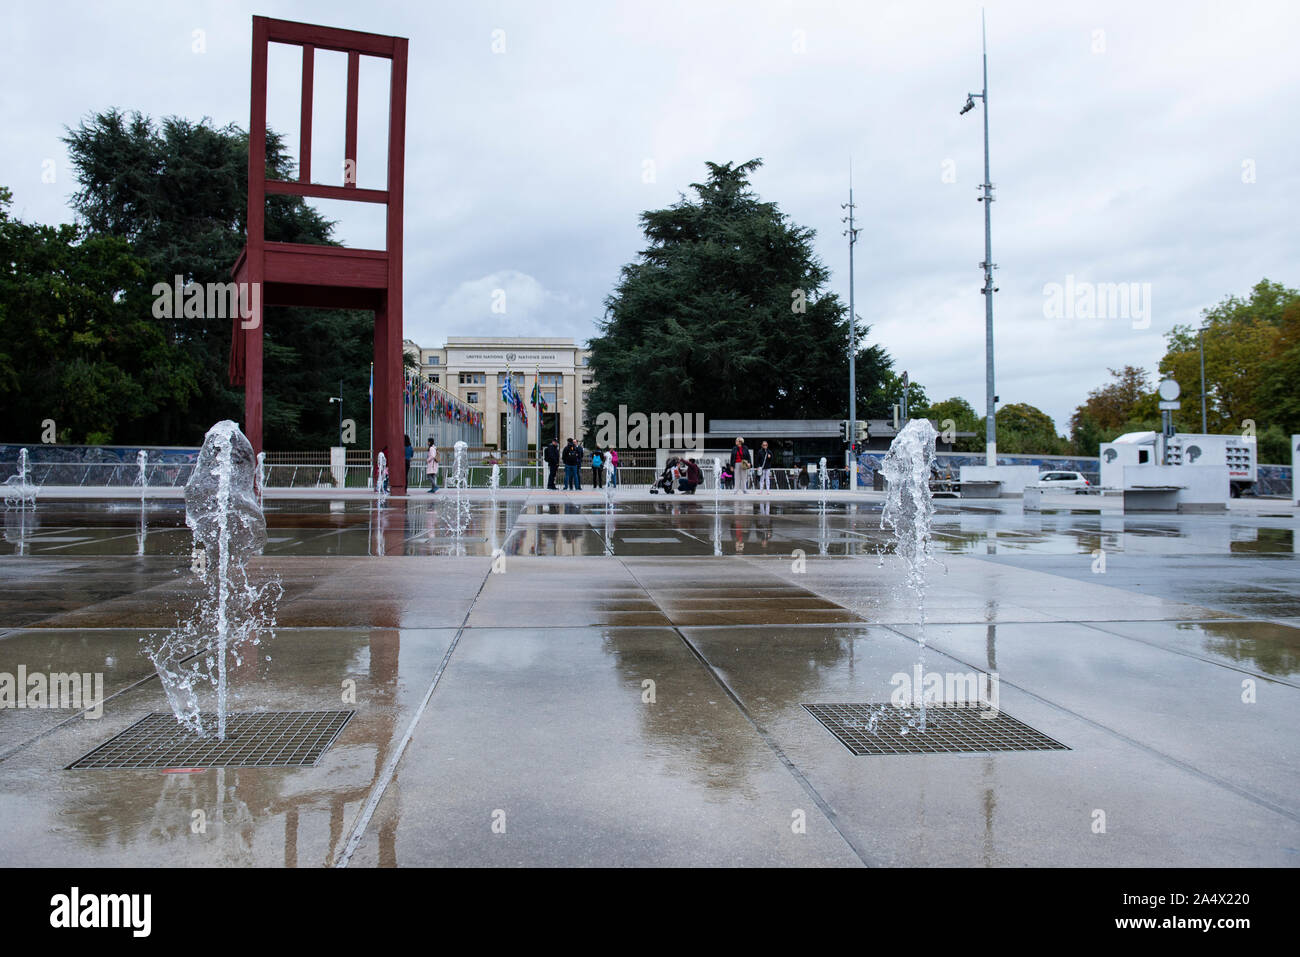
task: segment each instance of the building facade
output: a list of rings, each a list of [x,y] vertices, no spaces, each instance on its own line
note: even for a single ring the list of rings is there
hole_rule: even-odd
[[[587,394],[594,384],[589,368],[590,353],[570,338],[496,337],[449,337],[442,347],[421,346],[407,339],[403,348],[417,360],[421,374],[485,416],[483,444],[500,450],[520,451],[509,446],[520,443],[518,429],[511,430],[501,390],[508,370],[515,390],[524,400],[528,414],[527,445],[536,445],[538,436],[537,410],[529,405],[534,385],[540,382],[540,390],[549,409],[541,418],[541,433],[543,445],[556,437],[562,446],[568,437],[580,438],[587,406]]]

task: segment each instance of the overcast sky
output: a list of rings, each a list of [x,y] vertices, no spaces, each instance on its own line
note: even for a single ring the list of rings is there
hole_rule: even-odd
[[[984,403],[983,222],[976,188],[982,179],[982,108],[959,117],[966,94],[981,89],[979,2],[603,2],[395,3],[174,1],[163,3],[7,3],[3,14],[0,181],[14,192],[14,214],[29,221],[71,221],[67,198],[75,187],[60,137],[83,116],[112,107],[248,126],[251,17],[254,13],[410,38],[404,323],[407,337],[434,346],[450,335],[592,335],[620,268],[644,246],[637,214],[670,204],[705,176],[704,163],[764,159],[754,187],[799,224],[817,229],[816,252],[832,272],[832,289],[848,301],[848,255],[841,222],[852,158],[860,237],[856,254],[857,311],[897,362],[935,398],[962,395],[981,411]],[[1265,277],[1297,286],[1300,105],[1300,2],[1045,3],[988,1],[988,24],[994,262],[997,389],[1002,403],[1028,402],[1050,413],[1064,432],[1071,410],[1117,365],[1156,367],[1168,329]],[[1144,319],[1052,317],[1044,287],[1086,283],[1134,283],[1150,291],[1149,326]],[[318,62],[314,166],[320,171],[341,166],[343,58]],[[271,124],[297,140],[298,63],[294,57],[272,57]],[[362,139],[385,136],[384,71],[362,72]],[[322,203],[347,241],[371,246],[375,221]],[[383,156],[361,150],[359,184],[374,184]],[[496,289],[505,289],[506,313],[491,311]]]

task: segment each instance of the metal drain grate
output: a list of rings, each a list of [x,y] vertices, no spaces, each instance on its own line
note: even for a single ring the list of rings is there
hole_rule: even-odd
[[[804,708],[856,755],[1052,750],[1071,750],[1066,746],[1002,712],[990,718],[986,709],[951,705],[932,705],[925,708],[924,732],[920,730],[920,708],[898,708],[891,704],[803,704]]]
[[[67,769],[201,768],[226,767],[313,767],[354,715],[354,710],[334,711],[256,712],[228,714],[226,740],[197,736],[179,724],[171,713],[152,713],[69,765]],[[203,727],[215,726],[216,714],[202,714]]]

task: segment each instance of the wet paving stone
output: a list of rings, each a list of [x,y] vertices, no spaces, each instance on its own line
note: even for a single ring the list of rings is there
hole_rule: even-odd
[[[176,503],[43,502],[26,517],[6,514],[0,550],[0,681],[19,670],[103,675],[102,713],[73,708],[0,708],[0,864],[362,866],[419,864],[908,865],[1296,866],[1300,835],[1300,758],[1292,731],[1300,717],[1300,574],[1293,508],[1249,503],[1217,516],[1125,516],[1104,511],[1024,515],[1018,504],[937,502],[924,629],[874,500],[672,498],[630,494],[610,511],[599,496],[475,496],[460,526],[450,499],[267,501],[268,548],[249,564],[254,579],[281,582],[274,635],[233,675],[232,692],[240,712],[356,711],[314,767],[65,771],[66,766],[148,715],[170,709],[140,642],[190,613],[202,587],[190,569],[190,535]],[[854,756],[808,712],[807,703],[882,704],[912,674],[996,678],[1004,711],[1071,750]],[[1115,839],[1099,839],[1089,827],[1094,809],[1105,808]],[[213,822],[200,841],[188,829],[195,809]],[[806,815],[806,834],[791,832],[791,813]],[[510,822],[504,836],[490,827],[497,810]]]

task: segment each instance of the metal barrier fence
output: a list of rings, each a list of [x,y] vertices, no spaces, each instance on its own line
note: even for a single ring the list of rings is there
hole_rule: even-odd
[[[112,487],[137,487],[141,486],[139,466],[135,463],[93,462],[74,463],[62,462],[30,462],[28,468],[28,481],[37,486]],[[160,463],[148,465],[145,472],[149,487],[184,487],[193,471],[193,463]],[[12,462],[5,468],[0,468],[0,481],[17,472]]]
[[[29,481],[38,486],[103,487],[139,487],[138,447],[29,445]],[[331,467],[329,450],[266,453],[267,486],[273,488],[315,488],[340,487]],[[506,453],[479,447],[468,449],[470,487],[483,488],[489,484],[492,460],[501,464],[501,488],[545,487],[548,470],[529,453]],[[191,476],[198,449],[174,447],[147,447],[146,481],[149,487],[183,487]],[[646,488],[659,479],[652,450],[620,453],[619,485]],[[369,449],[346,451],[341,488],[365,490],[372,485]],[[1255,494],[1285,497],[1291,492],[1291,469],[1286,466],[1260,464]],[[1067,468],[1081,472],[1096,485],[1097,459],[1080,458],[1073,460],[1008,456],[1003,463],[1035,464],[1044,470]],[[817,477],[797,469],[772,469],[771,487],[777,489],[817,489]],[[980,461],[977,455],[948,454],[937,458],[941,477],[957,474],[961,465]],[[0,444],[0,482],[15,474],[20,446]],[[871,488],[883,453],[864,453],[861,457],[860,487]],[[423,450],[417,447],[408,472],[408,487],[427,487]],[[453,450],[441,447],[440,487],[450,478]],[[831,488],[843,488],[846,475],[842,469],[831,469]],[[584,489],[592,484],[589,450],[581,471]],[[713,489],[712,468],[704,468],[704,489]],[[557,486],[563,482],[563,466],[557,472]],[[752,487],[755,477],[751,469],[749,478]]]
[[[306,452],[300,453],[267,452],[264,464],[267,488],[301,488],[306,489],[341,488],[360,491],[373,487],[368,450],[347,451],[341,485],[327,453]],[[44,463],[29,463],[29,480],[37,486],[108,487],[140,487],[140,471],[137,464],[122,462]],[[498,463],[500,489],[544,488],[547,480],[546,465]],[[193,462],[156,462],[146,465],[146,485],[155,488],[181,488],[188,482],[194,467]],[[617,469],[617,486],[645,489],[658,480],[660,473],[655,467],[625,466]],[[811,476],[809,482],[802,482],[801,470],[773,469],[771,487],[775,489],[817,488],[817,476]],[[469,488],[487,488],[490,484],[493,463],[471,460],[467,473]],[[429,488],[423,460],[418,457],[411,462],[407,475],[408,488]],[[451,482],[453,466],[443,458],[436,476],[439,488]],[[589,464],[579,470],[583,488],[594,487],[594,477]],[[712,469],[704,471],[703,489],[713,489]],[[560,465],[556,475],[556,486],[563,486],[564,468]],[[832,488],[842,487],[842,480],[837,480],[832,470]],[[756,486],[757,476],[750,471],[750,487]],[[0,468],[0,473],[14,473],[11,462],[8,469]],[[733,488],[733,482],[724,482],[724,488]]]

